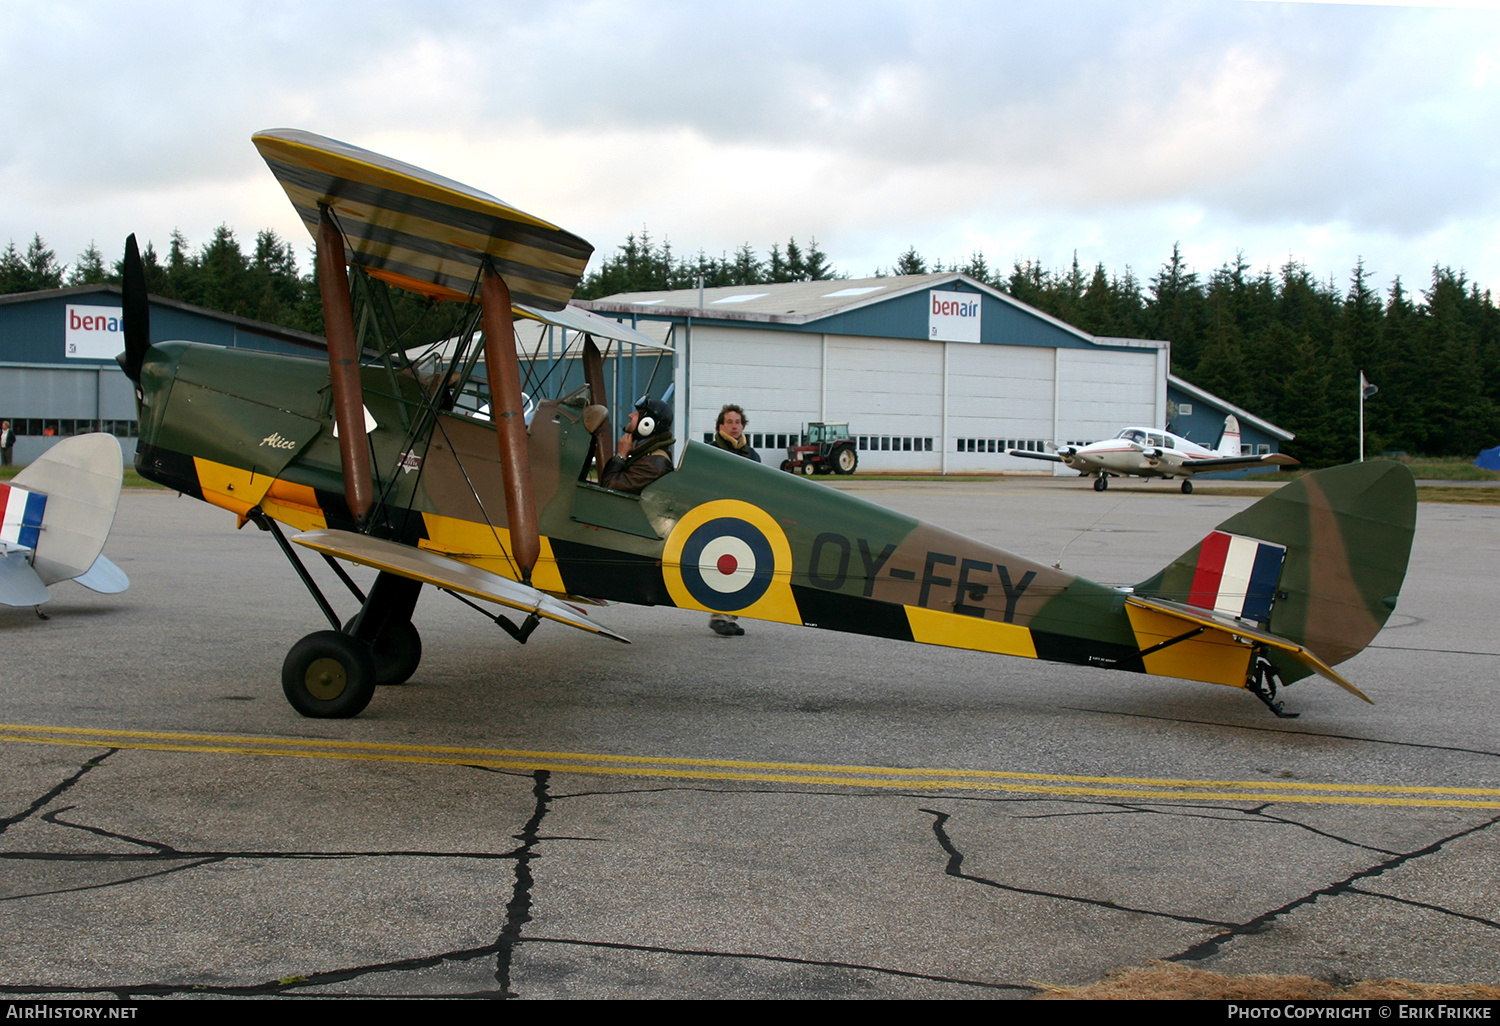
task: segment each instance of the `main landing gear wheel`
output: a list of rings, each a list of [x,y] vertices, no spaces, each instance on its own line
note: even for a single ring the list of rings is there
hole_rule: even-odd
[[[377,636],[371,647],[375,670],[375,683],[379,686],[404,684],[417,671],[422,655],[421,635],[409,620],[390,627]]]
[[[312,718],[348,718],[357,715],[367,706],[373,695],[376,683],[375,661],[370,648],[356,639],[337,631],[322,631],[304,637],[289,651],[283,666],[283,690],[290,704],[302,715]]]
[[[1101,475],[1095,479],[1093,486],[1094,490],[1101,492],[1107,490],[1108,486],[1108,479],[1105,475]]]
[[[844,447],[836,453],[834,461],[834,472],[841,475],[850,475],[854,473],[857,467],[858,459],[856,451],[851,447]]]
[[[1193,490],[1193,485],[1191,481],[1192,480],[1184,479],[1181,485],[1181,492],[1184,494],[1192,494]]]

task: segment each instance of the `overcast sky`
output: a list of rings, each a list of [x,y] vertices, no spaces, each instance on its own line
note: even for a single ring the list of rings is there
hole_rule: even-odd
[[[1202,274],[1242,252],[1256,269],[1295,259],[1342,286],[1360,256],[1383,289],[1394,275],[1423,288],[1435,261],[1461,268],[1484,287],[1500,287],[1500,2],[1433,6],[1142,0],[1015,2],[500,2],[496,0],[156,3],[1,0],[0,239],[24,247],[35,231],[68,263],[94,239],[112,261],[130,230],[164,250],[174,226],[197,248],[224,222],[248,245],[263,226],[295,240],[306,269],[309,238],[249,140],[261,128],[298,127],[388,154],[475,186],[585,237],[605,254],[644,225],[682,252],[815,238],[839,271],[858,277],[891,265],[908,246],[948,264],[981,250],[994,268],[1028,257],[1058,269],[1073,259],[1150,279],[1176,243]]]

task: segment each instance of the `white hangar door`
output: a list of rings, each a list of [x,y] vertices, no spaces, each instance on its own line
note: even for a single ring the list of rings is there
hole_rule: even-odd
[[[821,334],[723,327],[695,326],[690,336],[691,366],[689,426],[675,431],[678,439],[711,437],[719,411],[725,403],[741,405],[749,421],[747,431],[763,462],[776,467],[786,458],[785,446],[800,434],[804,423],[820,419],[822,360],[822,338]],[[678,328],[679,347],[684,332]]]
[[[939,472],[942,456],[943,343],[831,335],[826,338],[826,368],[824,378],[824,421],[846,421],[859,447],[860,468],[875,471]]]
[[[1155,350],[1127,351],[1113,350],[1059,349],[1058,353],[1059,373],[1058,441],[1087,442],[1112,437],[1124,427],[1134,425],[1160,428],[1155,413],[1157,354]]]
[[[1053,406],[1054,349],[1048,348],[950,343],[948,354],[948,469],[956,473],[997,472],[1049,472],[1049,465],[1006,455],[1009,448],[1035,448],[1052,438]]]

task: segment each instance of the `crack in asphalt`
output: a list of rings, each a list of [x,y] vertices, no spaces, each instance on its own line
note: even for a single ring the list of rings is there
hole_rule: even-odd
[[[531,921],[532,893],[535,881],[531,871],[532,860],[541,856],[535,850],[540,838],[540,826],[548,811],[551,799],[548,790],[551,773],[545,770],[537,770],[532,774],[533,784],[532,792],[535,802],[532,814],[515,839],[522,843],[517,850],[512,896],[506,907],[506,918],[496,942],[496,963],[495,978],[499,988],[499,996],[506,999],[520,997],[512,988],[512,969],[516,948],[522,942],[522,928]]]
[[[1256,726],[1215,721],[1209,721],[1096,708],[1059,706],[1068,711],[1092,713],[1101,715],[1153,720],[1192,725],[1198,725],[1291,736],[1355,741],[1376,745],[1383,745],[1470,754],[1500,758],[1500,752],[1455,746],[1420,743],[1307,730],[1296,730],[1270,726]]]
[[[1231,927],[1229,922],[1124,905],[1101,899],[1096,899],[1005,884],[986,878],[963,872],[962,867],[964,856],[953,843],[945,828],[951,814],[923,807],[921,811],[934,817],[932,828],[939,845],[949,855],[944,873],[958,879],[1009,892],[1092,906],[1117,911],[1144,915],[1203,926]]]
[[[1397,851],[1367,844],[1343,837],[1288,817],[1270,813],[1266,811],[1271,806],[1267,804],[1243,811],[1248,815],[1256,818],[1297,828],[1341,844],[1389,856],[1398,855]]]
[[[1351,886],[1346,892],[1382,899],[1409,906],[1437,912],[1500,930],[1500,922],[1475,915],[1460,912],[1446,907]]]
[[[25,811],[9,817],[0,818],[0,835],[9,827],[26,819],[77,784],[85,775],[94,769],[106,759],[121,750],[117,748],[110,748],[104,752],[86,761],[76,772],[32,802]]]
[[[687,956],[746,960],[872,972],[890,976],[998,990],[1009,990],[1037,993],[1044,989],[1033,985],[992,982],[939,975],[866,964],[760,953],[698,949],[548,937],[529,937],[527,943],[550,944]]]
[[[110,994],[121,1000],[129,1000],[137,996],[158,997],[189,995],[261,996],[293,994],[315,987],[321,987],[382,973],[411,971],[434,967],[445,962],[460,962],[491,957],[496,953],[497,945],[491,944],[478,947],[321,972],[252,984],[229,985],[120,984],[94,987],[31,985],[25,986],[0,986],[0,994],[17,995],[59,994],[73,995]],[[459,995],[412,995],[426,998],[499,997],[495,992],[483,991]],[[353,997],[367,1000],[375,995],[365,994],[340,995],[317,992],[318,997]]]
[[[1357,881],[1378,877],[1411,861],[1436,853],[1449,843],[1488,829],[1500,820],[1497,816],[1433,842],[1417,850],[1399,854],[1333,883],[1302,896],[1176,954],[1167,957],[1165,961],[1200,961],[1213,955],[1235,938],[1264,931],[1277,919],[1305,905],[1313,904],[1323,897],[1351,893],[1366,893],[1354,887]],[[1469,919],[1475,918],[1432,907],[1435,910]]]

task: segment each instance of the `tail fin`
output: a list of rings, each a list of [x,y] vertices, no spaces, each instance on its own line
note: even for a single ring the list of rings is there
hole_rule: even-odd
[[[14,485],[46,495],[45,513],[33,547],[32,566],[45,585],[77,578],[87,573],[100,557],[118,506],[123,474],[122,455],[118,440],[111,434],[97,433],[68,438],[58,443],[14,477]]]
[[[1241,436],[1239,422],[1233,414],[1228,414],[1225,419],[1224,428],[1216,452],[1221,455],[1238,457],[1242,454],[1241,445]]]
[[[1213,533],[1134,590],[1138,594],[1233,617],[1306,648],[1331,667],[1354,656],[1374,638],[1394,609],[1407,569],[1416,519],[1416,491],[1411,472],[1398,462],[1376,460],[1318,471],[1292,482],[1219,525]],[[1287,683],[1310,674],[1306,665],[1272,651],[1266,653]]]

